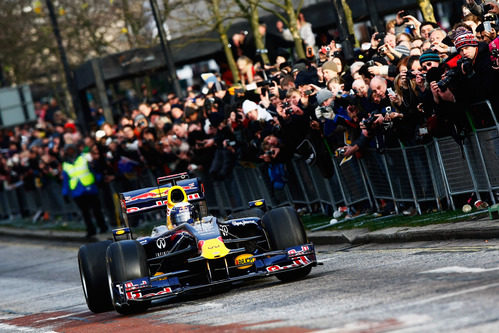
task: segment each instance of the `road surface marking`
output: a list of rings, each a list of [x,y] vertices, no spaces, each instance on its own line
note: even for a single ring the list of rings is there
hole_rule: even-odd
[[[26,327],[22,326],[10,325],[2,323],[0,323],[0,331],[4,330],[10,332],[15,332],[36,333],[57,333],[57,332],[47,329],[37,327],[37,328]]]
[[[420,272],[420,274],[432,274],[445,273],[449,274],[454,273],[481,273],[486,272],[495,271],[499,270],[499,267],[491,268],[488,269],[484,268],[470,267],[472,268],[457,266],[452,266],[448,267],[445,267],[437,269]]]
[[[466,294],[485,290],[491,288],[499,287],[499,283],[494,283],[492,284],[486,285],[472,288],[466,289],[459,291],[433,297],[429,298],[422,299],[422,300],[407,304],[405,304],[400,307],[406,307],[409,305],[420,305],[449,298]]]

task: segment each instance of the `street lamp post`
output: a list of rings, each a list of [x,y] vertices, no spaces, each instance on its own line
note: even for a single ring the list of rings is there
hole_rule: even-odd
[[[160,40],[161,47],[165,60],[167,66],[167,70],[169,75],[170,81],[173,86],[175,94],[180,97],[182,93],[179,82],[176,76],[175,66],[173,60],[172,54],[169,46],[160,16],[158,5],[156,0],[150,0],[151,7],[157,27]]]
[[[364,0],[366,6],[368,10],[372,26],[376,32],[380,32],[384,31],[384,28],[379,16],[375,1]]]
[[[344,54],[345,58],[348,60],[352,59],[354,56],[353,48],[353,44],[350,38],[350,35],[348,31],[345,13],[342,5],[340,0],[331,0],[335,10],[334,11],[336,15],[337,23]]]
[[[72,103],[80,125],[83,132],[87,134],[87,124],[83,112],[79,96],[78,95],[74,80],[73,75],[68,63],[59,28],[53,5],[51,0],[46,0],[47,7],[49,12],[49,15],[56,40],[58,47],[59,53],[65,74],[66,82],[72,98]]]

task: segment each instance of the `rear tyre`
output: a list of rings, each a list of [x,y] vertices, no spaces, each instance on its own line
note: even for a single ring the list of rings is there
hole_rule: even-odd
[[[109,290],[106,267],[106,251],[111,241],[104,241],[102,242],[92,243],[81,246],[78,252],[78,260],[80,276],[84,294],[88,308],[95,313],[99,313],[112,310],[113,308],[111,297]]]
[[[114,298],[113,287],[114,282],[120,283],[126,281],[141,278],[149,275],[149,271],[147,266],[145,249],[137,240],[125,240],[119,242],[113,243],[108,247],[106,257],[107,267],[108,289],[111,295],[112,302],[116,311],[121,314],[131,314],[145,311],[150,304],[150,301],[140,301],[121,304]]]
[[[268,236],[269,244],[272,250],[282,250],[294,246],[306,244],[307,240],[305,231],[301,221],[296,211],[290,207],[279,207],[271,210],[263,216],[262,221]],[[282,281],[292,281],[301,279],[308,275],[311,270],[311,266],[308,266],[288,272],[275,274],[277,278]]]

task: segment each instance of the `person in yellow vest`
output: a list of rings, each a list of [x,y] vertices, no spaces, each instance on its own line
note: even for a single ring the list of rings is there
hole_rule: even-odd
[[[78,149],[75,145],[67,145],[64,149],[64,161],[62,165],[63,184],[62,191],[64,198],[71,196],[81,211],[87,230],[87,238],[96,235],[96,229],[92,221],[91,214],[92,212],[101,233],[107,232],[108,228],[102,213],[101,206],[98,194],[98,188],[96,184],[96,176],[89,167],[88,162],[84,154],[79,154]]]

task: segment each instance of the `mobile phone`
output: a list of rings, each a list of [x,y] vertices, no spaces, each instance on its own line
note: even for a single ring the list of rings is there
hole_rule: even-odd
[[[496,21],[496,16],[492,14],[486,14],[484,17],[483,22],[484,30],[487,32],[491,32],[492,30],[492,23]]]
[[[422,136],[428,134],[428,129],[425,127],[420,127],[418,131],[420,136]]]
[[[251,91],[251,90],[255,90],[257,88],[257,84],[255,83],[251,83],[246,85],[246,90]]]
[[[491,22],[489,21],[484,21],[483,24],[484,30],[487,32],[491,32],[492,30]]]
[[[314,52],[313,47],[309,46],[307,46],[306,51],[306,57],[309,58],[313,58],[314,56]]]

